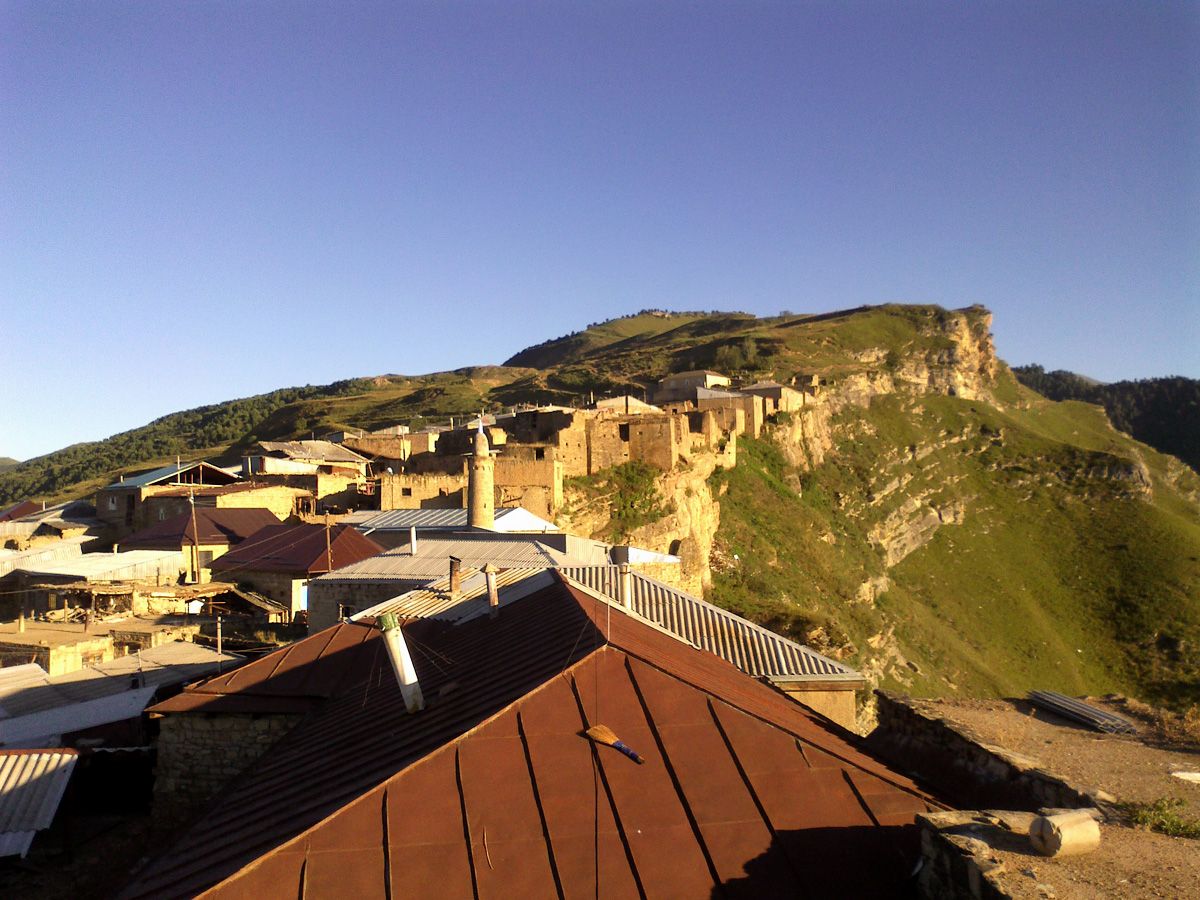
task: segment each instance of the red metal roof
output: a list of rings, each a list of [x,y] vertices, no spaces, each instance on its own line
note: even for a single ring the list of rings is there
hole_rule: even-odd
[[[270,510],[258,508],[231,508],[197,507],[195,512],[196,529],[192,526],[193,518],[190,512],[166,519],[133,534],[119,542],[121,549],[177,549],[191,546],[194,538],[198,544],[237,544],[268,526],[280,524],[280,520]]]
[[[44,504],[28,500],[23,500],[13,505],[0,510],[0,522],[11,521],[42,510],[44,506]]]
[[[329,698],[236,782],[174,847],[139,874],[124,896],[189,896],[213,888],[209,896],[559,896],[570,894],[710,896],[719,883],[725,892],[751,896],[854,895],[897,887],[911,869],[916,853],[913,816],[932,804],[915,786],[866,754],[852,735],[705,651],[697,650],[559,581],[504,608],[498,619],[478,619],[456,626],[423,620],[404,626],[429,708],[407,716],[377,630],[362,622],[338,626],[297,644],[323,675],[311,681],[300,658],[279,661],[275,671],[245,667],[221,682],[227,692],[243,676],[245,691],[298,697],[327,690]],[[647,759],[643,767],[579,735],[594,722],[608,725]],[[330,664],[345,655],[339,675]]]
[[[318,524],[298,525],[276,525],[261,529],[234,549],[213,561],[210,568],[214,573],[220,572],[224,578],[235,579],[238,570],[293,573],[298,577],[331,571],[380,554],[385,549],[350,526],[340,525],[329,528],[329,560],[327,554],[326,526]]]

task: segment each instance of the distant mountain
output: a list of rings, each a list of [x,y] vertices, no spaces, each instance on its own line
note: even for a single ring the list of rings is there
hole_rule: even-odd
[[[1176,376],[1104,383],[1064,370],[1046,372],[1040,364],[1013,368],[1013,372],[1024,385],[1055,401],[1076,400],[1102,405],[1116,428],[1161,451],[1177,457],[1200,472],[1200,380]]]
[[[0,472],[10,469],[18,465],[20,461],[10,457],[0,457]]]

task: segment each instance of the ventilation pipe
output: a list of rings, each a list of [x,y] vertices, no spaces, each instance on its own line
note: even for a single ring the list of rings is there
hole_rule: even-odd
[[[632,577],[629,565],[628,563],[620,563],[618,573],[618,601],[621,606],[627,609],[631,608],[632,592]]]
[[[449,560],[449,587],[451,599],[456,599],[460,593],[461,587],[461,559],[450,555]]]
[[[411,714],[423,710],[425,705],[419,682],[398,619],[394,613],[384,613],[379,618],[378,624],[382,632],[386,647],[407,711]]]
[[[492,619],[497,618],[499,613],[499,600],[496,575],[499,570],[490,562],[484,566],[483,571],[485,578],[489,608],[489,614]]]
[[[416,556],[417,552],[417,529],[415,525],[411,525],[410,528],[410,555]]]

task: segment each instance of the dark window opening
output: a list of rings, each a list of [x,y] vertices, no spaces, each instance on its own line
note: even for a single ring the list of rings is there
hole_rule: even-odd
[[[401,495],[408,497],[412,496],[412,487],[405,487],[401,489]]]
[[[545,448],[535,448],[535,460],[545,460]]]
[[[630,428],[629,424],[619,424],[619,437],[621,441],[626,442],[630,441]]]

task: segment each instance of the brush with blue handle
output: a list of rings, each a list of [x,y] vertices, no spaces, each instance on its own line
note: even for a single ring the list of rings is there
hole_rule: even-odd
[[[639,754],[617,738],[616,734],[609,728],[603,725],[596,725],[587,729],[586,733],[589,738],[597,742],[614,748],[639,764],[643,764],[644,760]]]

